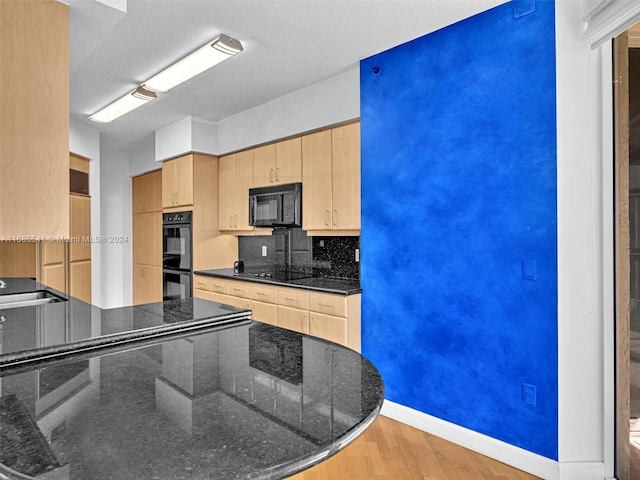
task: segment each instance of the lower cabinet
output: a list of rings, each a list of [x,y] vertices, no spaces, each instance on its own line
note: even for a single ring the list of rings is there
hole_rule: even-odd
[[[162,298],[162,268],[155,266],[134,264],[133,279],[134,286],[133,293],[133,304],[141,304],[157,302],[158,298]]]
[[[286,287],[274,286],[244,281],[194,275],[194,296],[209,300],[253,310],[252,319],[272,325],[329,340],[360,352],[360,295],[345,295],[331,294]]]

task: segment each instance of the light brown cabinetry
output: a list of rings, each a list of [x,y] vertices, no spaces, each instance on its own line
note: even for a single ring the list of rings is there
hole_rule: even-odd
[[[162,267],[149,265],[143,265],[134,263],[133,268],[133,302],[135,305],[162,301]]]
[[[163,162],[162,169],[162,208],[170,208],[190,206],[194,205],[194,193],[193,189],[194,181],[194,154],[190,154]]]
[[[132,178],[132,198],[133,214],[162,211],[162,170],[157,170],[148,174],[140,175]]]
[[[69,245],[69,294],[74,297],[91,304],[91,197],[82,195],[71,194],[69,199],[70,205],[70,230],[72,241]]]
[[[323,234],[358,235],[360,230],[360,126],[358,122],[302,136],[303,186],[303,229],[309,234]]]
[[[47,241],[41,243],[41,261],[40,259],[41,269],[39,281],[44,284],[65,293],[67,292],[67,271],[66,244],[62,242],[57,242]]]
[[[361,295],[359,294],[349,296],[310,291],[295,288],[275,286],[249,282],[194,275],[194,296],[253,310],[254,320],[325,339],[341,344],[358,351],[360,350],[360,325],[361,309],[360,305]]]
[[[133,264],[133,304],[141,304],[162,301],[162,203],[159,198],[162,190],[162,172],[159,170],[132,178],[133,216],[132,220]]]
[[[68,6],[55,0],[33,0],[29,1],[0,1],[0,93],[2,100],[0,115],[0,237],[28,236],[45,238],[69,236],[69,87]]]
[[[294,183],[302,181],[302,161],[301,138],[297,137],[290,139],[281,141],[253,149],[253,182],[254,186],[268,186],[272,185]]]
[[[36,277],[37,267],[37,259],[35,242],[0,242],[0,277]]]
[[[219,162],[219,230],[227,232],[245,232],[254,230],[249,224],[248,211],[249,207],[248,198],[248,191],[253,185],[253,150],[248,150],[220,157]]]

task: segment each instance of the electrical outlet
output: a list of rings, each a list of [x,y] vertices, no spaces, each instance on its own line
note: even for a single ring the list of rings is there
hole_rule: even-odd
[[[262,256],[267,256],[267,247],[268,246],[264,245],[262,247]]]
[[[532,406],[536,406],[537,402],[537,388],[535,385],[524,383],[522,383],[522,402],[527,405]]]

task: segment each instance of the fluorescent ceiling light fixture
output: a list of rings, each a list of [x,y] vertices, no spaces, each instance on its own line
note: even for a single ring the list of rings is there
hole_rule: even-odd
[[[104,123],[107,123],[143,105],[157,97],[156,93],[147,89],[142,86],[136,87],[136,89],[110,104],[104,108],[89,117],[92,121]]]
[[[155,92],[165,92],[179,84],[199,74],[234,55],[244,50],[240,42],[226,35],[222,34],[201,47],[143,83],[144,87]]]

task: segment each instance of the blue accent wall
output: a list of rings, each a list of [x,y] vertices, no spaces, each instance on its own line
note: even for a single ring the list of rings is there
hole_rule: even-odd
[[[372,360],[384,376],[387,399],[553,459],[558,459],[557,385],[557,284],[555,18],[553,1],[514,1],[361,61],[362,193],[361,279],[363,288],[363,354]]]

